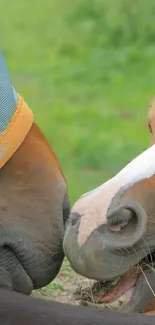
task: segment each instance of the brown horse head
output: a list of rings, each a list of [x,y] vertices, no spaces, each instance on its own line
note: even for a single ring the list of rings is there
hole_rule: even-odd
[[[20,292],[29,294],[32,290],[46,285],[56,276],[61,266],[64,257],[62,244],[64,233],[64,224],[68,216],[70,210],[66,182],[60,166],[56,157],[50,146],[37,125],[33,121],[33,114],[24,101],[16,92],[12,87],[8,77],[7,70],[2,57],[0,57],[0,69],[1,73],[0,82],[0,186],[0,287],[4,287]]]
[[[149,127],[152,133],[152,139],[150,147],[135,159],[114,177],[102,185],[90,192],[83,195],[74,205],[67,225],[64,240],[64,251],[72,266],[77,272],[83,275],[98,280],[105,281],[117,282],[101,300],[106,306],[112,308],[117,301],[121,307],[121,310],[130,311],[144,312],[147,304],[154,294],[155,290],[155,202],[155,105],[153,105],[149,111]]]

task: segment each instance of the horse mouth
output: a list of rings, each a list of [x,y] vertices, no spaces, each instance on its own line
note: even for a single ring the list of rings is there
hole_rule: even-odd
[[[74,294],[74,299],[80,303],[78,304],[85,306],[89,306],[101,309],[113,309],[122,311],[127,312],[134,312],[143,313],[146,309],[149,302],[155,294],[155,251],[148,255],[144,258],[130,270],[125,273],[125,274],[112,279],[109,281],[96,281],[89,287],[85,288],[79,287]]]

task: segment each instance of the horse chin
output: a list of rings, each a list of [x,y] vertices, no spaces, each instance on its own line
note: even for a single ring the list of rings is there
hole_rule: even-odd
[[[152,258],[151,264],[148,261],[148,255],[140,263],[136,265],[130,270],[123,275],[120,276],[109,281],[95,281],[91,288],[83,289],[79,292],[75,293],[76,300],[78,300],[81,305],[93,307],[100,309],[112,309],[123,312],[128,312],[145,313],[147,307],[153,296],[155,296],[155,263]],[[151,255],[154,256],[154,253]]]

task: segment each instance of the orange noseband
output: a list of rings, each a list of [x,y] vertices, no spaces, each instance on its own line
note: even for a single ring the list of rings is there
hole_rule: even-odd
[[[27,105],[22,97],[18,94],[18,104],[17,104],[15,112],[7,126],[7,127],[4,132],[0,134],[0,167],[1,169],[4,165],[11,157],[20,146],[32,126],[34,117],[32,112]]]

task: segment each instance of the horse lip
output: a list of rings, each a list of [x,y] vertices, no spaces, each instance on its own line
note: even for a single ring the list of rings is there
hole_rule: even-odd
[[[25,266],[23,261],[22,261],[17,252],[8,245],[3,245],[5,246],[1,247],[1,250],[5,249],[7,253],[8,254],[12,257],[11,258],[6,264],[7,258],[6,260],[3,264],[2,262],[2,267],[10,274],[10,278],[12,282],[12,288],[14,291],[18,291],[24,293],[22,294],[30,295],[33,289],[33,281],[28,271]],[[18,274],[16,276],[17,269],[19,274],[19,277]],[[0,267],[1,265],[1,258],[0,260]],[[12,271],[15,270],[15,273]],[[11,264],[10,262],[11,259]]]
[[[145,313],[145,311],[147,307],[153,296],[153,291],[155,291],[155,276],[152,271],[148,270],[145,273],[145,277],[143,273],[139,275],[133,287],[132,295],[128,303],[122,305],[117,311],[121,312],[134,313]],[[102,310],[105,309],[111,309],[113,307],[108,307],[108,303],[109,305],[116,302],[100,303],[96,303],[83,300],[85,301],[81,303],[85,305],[85,306],[94,307],[95,307]],[[117,299],[121,301],[121,297]],[[146,277],[148,281],[148,283],[147,284]],[[151,286],[152,290],[150,288]]]
[[[136,285],[135,285],[133,294],[128,304],[121,307],[120,311],[125,312],[131,312],[144,313],[146,309],[148,304],[151,300],[153,296],[153,292],[155,292],[155,275],[153,270],[148,269],[137,278]]]

